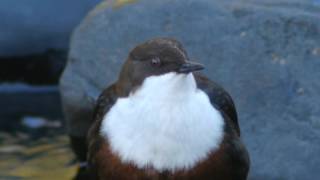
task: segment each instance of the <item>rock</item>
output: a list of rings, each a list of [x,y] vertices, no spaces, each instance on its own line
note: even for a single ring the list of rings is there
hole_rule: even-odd
[[[81,20],[86,14],[88,10],[102,0],[67,0],[69,1],[61,0],[44,0],[40,1],[36,0],[21,1],[17,0],[2,0],[0,8],[0,25],[1,29],[0,34],[0,56],[11,56],[41,53],[49,49],[67,49],[68,47],[69,37],[73,29]]]
[[[189,53],[190,57],[206,65],[205,74],[225,87],[233,97],[237,106],[242,133],[242,137],[250,153],[252,162],[250,178],[259,180],[270,179],[311,180],[320,176],[320,158],[318,158],[320,151],[320,99],[319,95],[320,89],[320,57],[319,53],[320,41],[320,23],[319,19],[320,5],[318,0],[267,0],[259,1],[251,0],[235,1],[186,0],[182,1],[158,0],[150,1],[142,0],[135,3],[117,8],[111,8],[103,4],[94,9],[74,32],[71,43],[68,63],[60,82],[60,89],[62,94],[64,110],[70,124],[76,124],[69,130],[75,135],[83,135],[90,123],[90,119],[94,102],[101,90],[116,80],[121,65],[127,57],[128,53],[135,45],[153,37],[164,36],[174,37],[182,42]]]
[[[44,0],[40,1],[36,0],[21,1],[17,0],[2,0],[0,7],[0,105],[1,109],[0,114],[0,130],[12,131],[17,129],[18,121],[22,116],[29,115],[36,115],[56,118],[61,116],[61,109],[59,95],[57,89],[47,91],[41,87],[30,87],[29,84],[38,85],[57,85],[60,76],[66,60],[66,54],[71,33],[74,28],[94,5],[102,0]],[[28,83],[28,88],[20,88],[20,83]],[[19,83],[18,86],[10,83]],[[32,88],[32,92],[28,91]]]

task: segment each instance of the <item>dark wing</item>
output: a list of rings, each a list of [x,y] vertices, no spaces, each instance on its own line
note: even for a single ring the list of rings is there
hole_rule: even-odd
[[[92,167],[95,163],[96,160],[94,156],[98,151],[99,150],[103,140],[99,133],[102,120],[104,116],[114,104],[118,98],[115,85],[112,85],[102,92],[98,99],[94,110],[93,117],[93,124],[89,130],[87,139],[88,143],[88,161],[90,169],[95,169],[95,167]]]
[[[195,73],[195,77],[197,84],[198,88],[202,90],[209,96],[211,104],[216,108],[223,112],[223,115],[226,115],[232,124],[231,125],[236,131],[239,136],[240,136],[240,130],[238,122],[237,114],[235,106],[233,101],[230,95],[220,86],[207,78],[199,73]]]

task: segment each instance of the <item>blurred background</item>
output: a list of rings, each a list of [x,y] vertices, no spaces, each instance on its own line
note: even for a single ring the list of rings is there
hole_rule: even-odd
[[[205,74],[223,86],[232,96],[237,107],[243,140],[247,146],[252,160],[250,180],[313,180],[320,176],[320,81],[320,0],[180,0],[41,0],[20,1],[16,0],[0,0],[0,179],[72,179],[76,170],[75,159],[70,149],[65,127],[66,123],[65,118],[74,118],[85,119],[91,115],[95,100],[103,88],[115,81],[119,70],[128,53],[135,45],[153,37],[166,36],[173,37],[182,42],[190,57],[206,65]],[[73,131],[75,136],[82,131],[75,125]]]
[[[73,30],[82,20],[86,15],[100,0],[30,0],[26,1],[14,0],[0,0],[0,7],[0,179],[71,179],[75,172],[74,160],[73,154],[69,151],[68,139],[65,135],[61,104],[58,88],[58,82],[66,62],[70,39]]]

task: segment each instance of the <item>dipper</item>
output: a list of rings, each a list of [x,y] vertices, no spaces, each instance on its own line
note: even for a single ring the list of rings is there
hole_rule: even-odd
[[[88,157],[90,169],[96,175],[95,179],[122,180],[165,180],[169,179],[180,180],[188,179],[201,180],[246,180],[249,169],[249,156],[245,147],[240,138],[240,133],[235,106],[229,94],[221,87],[196,71],[202,70],[205,66],[190,61],[186,52],[178,41],[168,38],[156,38],[139,45],[131,51],[121,70],[118,80],[101,94],[96,105],[94,116],[94,122],[89,132],[88,138],[89,148]]]

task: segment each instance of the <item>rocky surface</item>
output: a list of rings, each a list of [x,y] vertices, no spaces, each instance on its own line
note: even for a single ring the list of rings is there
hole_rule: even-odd
[[[88,12],[88,10],[102,0],[54,0],[56,1],[48,0],[41,0],[43,1],[33,0],[24,1],[16,0],[2,0],[0,8],[0,56],[13,56],[37,53],[41,53],[49,49],[68,49],[69,36],[74,28]]]
[[[286,179],[295,180],[312,180],[320,176],[320,155],[320,80],[320,4],[318,0],[268,0],[258,1],[252,0],[230,1],[190,0],[181,1],[159,0],[150,1],[142,0],[135,3],[117,8],[110,8],[104,3],[95,8],[75,31],[72,40],[68,63],[62,78],[60,86],[66,117],[72,120],[76,120],[79,126],[71,130],[76,134],[81,134],[81,125],[86,127],[95,99],[104,87],[115,81],[121,65],[126,58],[129,50],[137,44],[153,37],[162,36],[174,37],[181,41],[189,53],[190,57],[206,65],[205,74],[225,87],[230,93],[234,99],[237,107],[242,131],[242,137],[246,144],[250,153],[252,162],[250,178],[260,180]]]
[[[44,0],[40,1],[36,0],[21,1],[17,0],[2,0],[0,7],[0,110],[0,130],[12,130],[16,125],[18,120],[22,117],[27,115],[38,116],[45,116],[49,118],[61,117],[61,108],[59,98],[59,94],[57,88],[48,90],[45,86],[49,85],[53,85],[57,86],[58,80],[60,76],[66,60],[66,54],[69,44],[70,35],[75,26],[79,24],[81,20],[94,5],[102,0]],[[30,84],[38,86],[29,87]],[[26,84],[21,86],[21,82]]]

